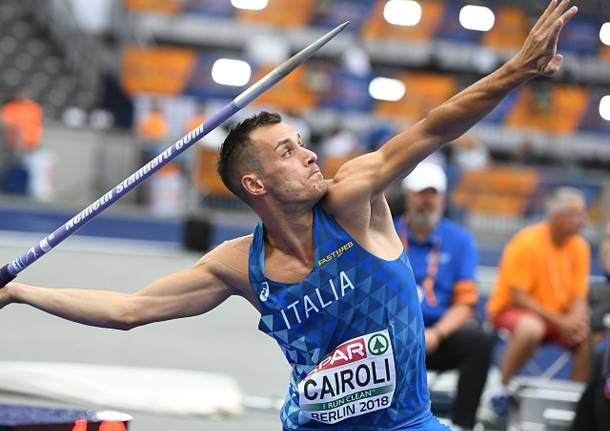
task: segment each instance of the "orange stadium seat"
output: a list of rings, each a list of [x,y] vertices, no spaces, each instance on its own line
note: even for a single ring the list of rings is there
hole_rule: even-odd
[[[388,0],[377,0],[373,12],[370,17],[365,23],[362,30],[363,37],[377,39],[428,40],[432,38],[437,28],[443,17],[444,9],[444,4],[439,1],[431,1],[421,2],[422,14],[420,22],[414,26],[400,26],[391,24],[386,21],[383,15],[384,7]]]
[[[196,166],[193,175],[194,176],[193,180],[203,195],[207,196],[222,197],[234,196],[232,194],[225,186],[217,172],[218,151],[214,149],[204,148],[198,148],[197,155]]]
[[[610,46],[603,45],[600,50],[600,58],[603,60],[610,62]]]
[[[270,0],[267,6],[261,10],[250,10],[240,9],[237,13],[237,20],[244,22],[262,23],[278,27],[300,27],[306,25],[309,21],[315,8],[315,0]]]
[[[388,117],[396,117],[416,119],[422,118],[432,109],[451,97],[456,91],[456,83],[455,78],[449,75],[430,73],[405,73],[395,77],[404,83],[406,90],[404,97],[400,100],[396,102],[383,101],[378,103],[375,108],[375,112],[381,116]]]
[[[492,29],[484,34],[483,39],[483,43],[487,46],[502,49],[519,49],[522,45],[527,36],[529,28],[527,14],[521,9],[515,7],[505,6],[500,8],[496,14],[495,24]]]
[[[123,50],[123,63],[121,81],[124,89],[131,94],[138,92],[180,93],[186,86],[196,63],[197,57],[195,50],[176,48],[137,48],[133,47]]]
[[[527,208],[529,200],[539,182],[539,177],[535,169],[525,168],[504,168],[494,167],[468,171],[462,176],[451,197],[452,201],[456,206],[479,214],[513,215],[522,215]]]
[[[319,95],[307,82],[307,75],[308,71],[306,67],[300,67],[295,70],[260,96],[255,101],[256,104],[272,105],[279,109],[287,111],[293,110],[298,111],[312,107],[318,103]],[[276,66],[264,66],[259,69],[255,81],[259,79],[271,71]]]
[[[577,129],[585,112],[589,98],[588,90],[577,86],[555,85],[550,90],[548,107],[541,109],[535,102],[534,89],[530,86],[523,88],[506,120],[507,125],[519,128],[543,129],[550,132],[561,133],[568,133]]]
[[[182,8],[183,1],[179,0],[124,0],[124,5],[127,10],[139,12],[154,12],[172,15],[177,14]]]

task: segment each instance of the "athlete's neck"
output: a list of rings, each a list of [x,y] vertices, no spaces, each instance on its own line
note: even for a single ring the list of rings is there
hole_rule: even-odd
[[[293,256],[305,264],[310,264],[313,260],[313,211],[309,209],[300,213],[292,212],[289,214],[278,211],[274,212],[270,211],[261,216],[265,229],[265,243],[274,251],[278,251],[286,255]]]

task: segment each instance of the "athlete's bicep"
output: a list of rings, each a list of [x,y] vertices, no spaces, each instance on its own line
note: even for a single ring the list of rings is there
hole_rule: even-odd
[[[147,323],[196,315],[208,312],[223,302],[229,297],[237,294],[245,297],[252,302],[247,275],[247,252],[251,241],[251,237],[245,237],[225,242],[204,256],[193,268],[180,271],[158,279],[134,295],[134,307],[137,317],[136,326]]]
[[[377,193],[382,192],[391,184],[407,176],[417,165],[420,162],[440,147],[443,142],[439,137],[427,130],[425,121],[422,120],[403,132],[399,134],[391,139],[376,151],[377,155],[380,160],[380,168],[376,182],[373,186]]]
[[[382,160],[377,152],[373,152],[360,156],[349,161],[340,167],[332,180],[330,191],[332,200],[336,205],[343,206],[348,204],[352,204],[356,201],[366,201],[370,202],[373,197],[372,193],[377,182],[379,173],[382,167]]]
[[[363,198],[371,200],[383,193],[389,186],[405,177],[424,158],[430,153],[431,142],[438,139],[426,132],[421,122],[416,124],[406,131],[393,138],[376,151],[363,155],[348,162],[339,169],[333,181],[333,185],[341,192],[337,195],[343,196],[345,201],[354,198]]]
[[[136,317],[135,326],[153,322],[192,316],[204,313],[214,308],[225,300],[236,291],[223,281],[207,263],[201,263],[193,268],[181,271],[159,278],[133,295],[134,313]]]
[[[250,284],[248,265],[250,248],[252,241],[252,234],[226,241],[202,258],[199,263],[200,264],[207,262],[214,265],[216,272],[226,285],[231,286],[233,293],[242,296],[252,304],[255,308],[259,309],[260,304],[257,298],[255,291]]]

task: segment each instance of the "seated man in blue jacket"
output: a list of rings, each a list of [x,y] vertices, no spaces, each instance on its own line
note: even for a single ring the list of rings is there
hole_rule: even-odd
[[[439,165],[429,162],[422,162],[403,182],[407,209],[405,215],[396,220],[397,231],[409,256],[417,283],[425,325],[425,336],[427,356],[426,363],[428,369],[443,371],[457,368],[460,375],[451,417],[455,430],[473,429],[477,410],[491,360],[494,341],[493,336],[483,331],[474,318],[474,311],[478,298],[475,276],[477,261],[476,243],[472,235],[462,227],[442,217],[444,209],[444,199],[447,186],[446,175]]]

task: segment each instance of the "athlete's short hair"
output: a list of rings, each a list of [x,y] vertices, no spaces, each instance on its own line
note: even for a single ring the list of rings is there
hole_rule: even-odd
[[[241,185],[241,179],[246,173],[259,170],[259,165],[256,152],[250,137],[251,132],[262,126],[281,123],[281,116],[277,113],[263,111],[255,115],[246,119],[232,127],[221,147],[217,170],[223,182],[227,188],[244,202],[249,203],[249,196],[243,189]]]

